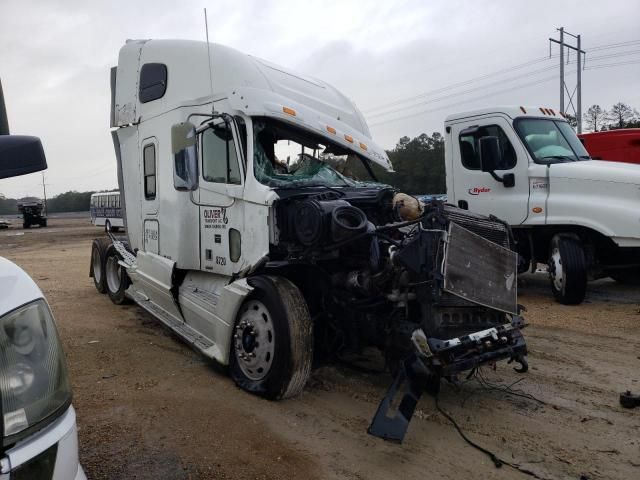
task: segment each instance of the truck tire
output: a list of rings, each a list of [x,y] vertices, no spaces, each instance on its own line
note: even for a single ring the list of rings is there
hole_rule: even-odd
[[[581,303],[585,298],[587,283],[587,264],[583,246],[579,240],[575,238],[559,235],[552,237],[551,244],[549,262],[549,271],[551,287],[555,298],[559,302],[566,305],[576,305]]]
[[[119,305],[129,303],[129,300],[125,293],[130,284],[130,281],[126,271],[119,263],[121,258],[114,246],[110,245],[106,250],[105,256],[104,271],[105,280],[107,293],[114,304]]]
[[[105,242],[101,239],[94,239],[92,245],[91,259],[90,274],[93,278],[95,286],[98,292],[103,294],[107,292],[104,270],[105,262]]]
[[[249,279],[249,284],[255,289],[240,308],[233,331],[230,353],[230,373],[232,378],[239,387],[245,390],[272,400],[288,398],[298,395],[303,389],[310,375],[313,356],[313,332],[311,319],[305,299],[296,285],[282,277],[259,276]]]
[[[628,270],[624,270],[614,273],[610,275],[615,281],[621,284],[628,285],[640,285],[640,269],[630,269]]]
[[[26,222],[23,222],[23,229],[26,229],[30,228],[30,223]]]
[[[47,219],[44,219],[40,221],[40,226],[44,228],[45,227],[47,227]]]

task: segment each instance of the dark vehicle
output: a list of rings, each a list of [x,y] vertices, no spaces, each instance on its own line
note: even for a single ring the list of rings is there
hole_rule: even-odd
[[[47,219],[45,215],[43,215],[44,206],[42,202],[28,202],[18,204],[18,208],[23,217],[23,228],[27,229],[34,225],[38,225],[41,227],[47,227]]]

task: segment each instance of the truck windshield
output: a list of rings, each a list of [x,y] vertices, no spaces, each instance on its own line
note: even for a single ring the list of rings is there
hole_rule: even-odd
[[[515,127],[517,131],[536,163],[559,163],[591,159],[589,155],[571,127],[564,121],[547,119],[521,118],[516,120]]]
[[[343,187],[359,186],[374,183],[357,180],[350,171],[348,159],[356,155],[340,146],[332,144],[322,137],[274,120],[261,118],[254,120],[254,175],[259,182],[272,187],[281,188],[293,188],[309,186]]]

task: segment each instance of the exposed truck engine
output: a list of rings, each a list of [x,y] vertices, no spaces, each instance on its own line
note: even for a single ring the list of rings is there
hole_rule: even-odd
[[[375,346],[396,378],[369,431],[378,437],[401,441],[421,392],[437,393],[441,378],[453,380],[458,373],[503,359],[520,363],[520,371],[526,370],[526,347],[520,331],[523,324],[517,303],[517,260],[508,226],[498,220],[476,215],[437,201],[425,204],[376,181],[371,165],[393,169],[385,151],[372,140],[366,122],[354,104],[331,86],[221,46],[189,41],[131,41],[121,49],[118,67],[112,70],[112,123],[126,236],[97,238],[92,247],[90,271],[97,289],[117,304],[134,301],[207,357],[227,367],[238,387],[273,400],[295,396],[302,391],[314,367]],[[389,418],[390,398],[406,389],[398,415]],[[216,93],[198,65],[209,56]]]

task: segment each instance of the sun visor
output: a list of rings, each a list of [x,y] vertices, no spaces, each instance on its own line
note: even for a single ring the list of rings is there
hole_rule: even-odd
[[[268,90],[251,88],[235,89],[228,97],[232,108],[241,111],[249,116],[264,116],[278,119],[311,131],[359,155],[368,159],[388,171],[393,171],[392,165],[385,150],[373,142],[372,139],[356,128],[327,114],[294,101],[289,98]]]

